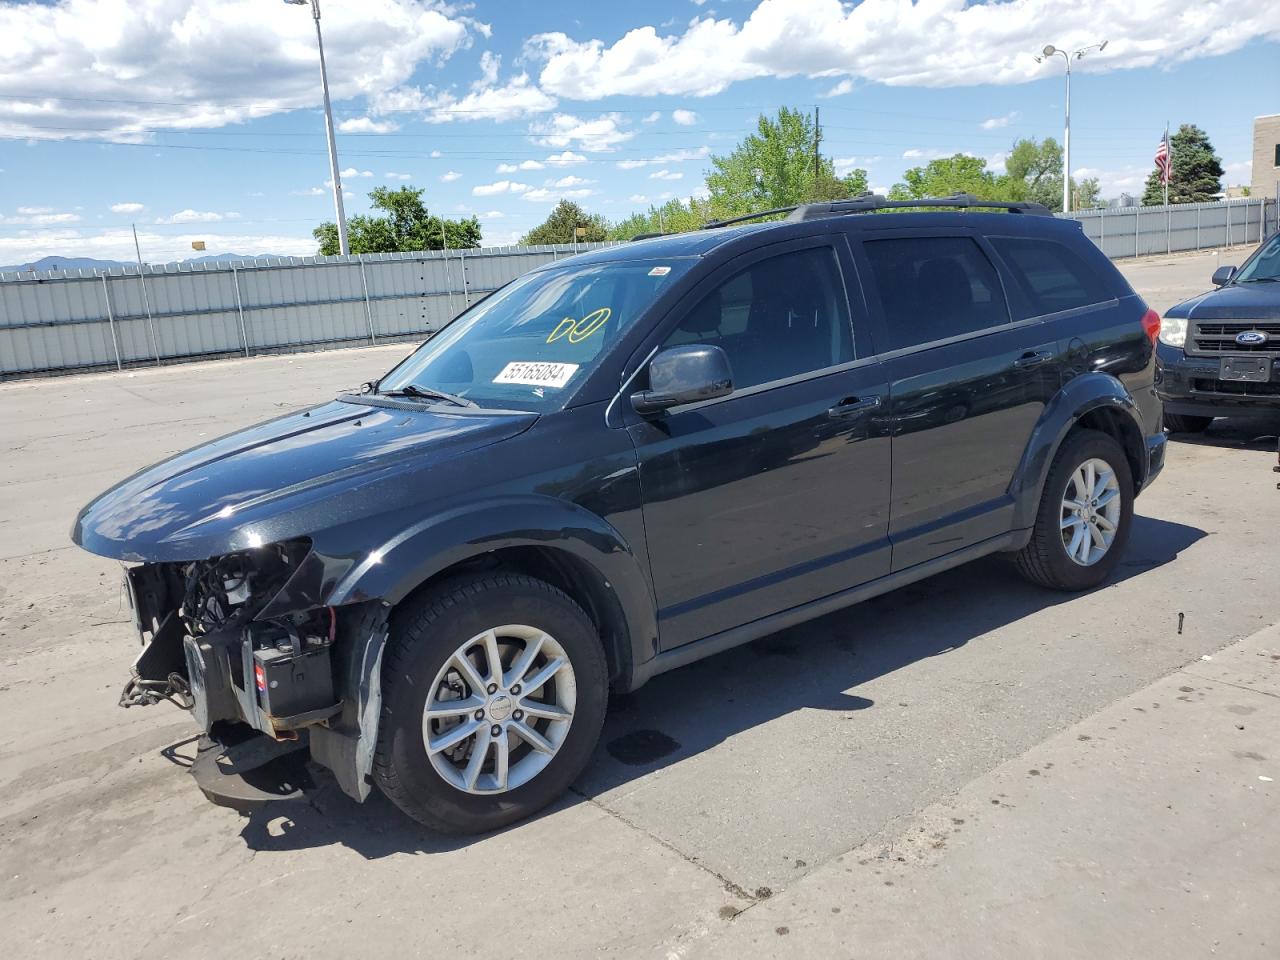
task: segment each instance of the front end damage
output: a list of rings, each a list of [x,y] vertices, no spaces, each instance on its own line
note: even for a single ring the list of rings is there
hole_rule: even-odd
[[[304,761],[308,757],[331,770],[342,790],[360,802],[368,796],[380,698],[379,669],[387,622],[387,605],[377,601],[334,607],[323,604],[326,564],[312,551],[310,540],[298,539],[197,561],[141,564],[126,570],[126,586],[143,644],[119,702],[126,708],[168,700],[191,712],[203,734],[191,772],[210,801],[245,811],[271,800],[297,796],[309,783]]]

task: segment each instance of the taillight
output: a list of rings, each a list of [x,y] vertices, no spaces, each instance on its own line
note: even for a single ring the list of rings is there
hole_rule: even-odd
[[[1143,329],[1153,346],[1154,346],[1159,336],[1161,325],[1161,319],[1159,313],[1150,308],[1143,317],[1141,322]]]
[[[255,663],[254,669],[256,686],[259,692],[265,692],[267,688],[266,675],[262,665]]]

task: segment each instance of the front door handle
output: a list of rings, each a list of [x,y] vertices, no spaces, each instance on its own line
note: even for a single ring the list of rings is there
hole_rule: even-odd
[[[878,395],[864,398],[847,397],[828,410],[828,416],[835,418],[846,417],[880,407],[881,399]]]
[[[1014,367],[1022,369],[1038,366],[1052,359],[1052,354],[1047,351],[1028,351],[1014,361]]]

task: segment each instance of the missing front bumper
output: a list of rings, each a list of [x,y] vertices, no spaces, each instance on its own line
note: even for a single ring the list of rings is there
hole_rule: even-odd
[[[316,786],[306,766],[307,754],[305,737],[292,741],[276,741],[241,727],[228,727],[201,737],[190,772],[204,796],[212,803],[248,814],[272,802],[299,798]]]

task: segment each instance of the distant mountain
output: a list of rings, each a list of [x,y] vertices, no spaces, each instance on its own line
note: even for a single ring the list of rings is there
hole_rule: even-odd
[[[99,269],[133,266],[133,262],[126,262],[80,257],[47,256],[31,263],[6,266],[0,266],[0,272],[22,272],[56,270]],[[274,255],[270,254],[247,255],[230,253],[190,258],[179,262],[186,263],[209,263],[247,260]]]
[[[114,267],[125,266],[122,262],[82,257],[69,257],[47,256],[31,263],[8,266],[0,266],[0,272],[10,272],[17,271],[26,272],[31,271],[89,269],[105,269]]]
[[[250,255],[231,253],[211,255],[191,258],[183,261],[180,261],[184,263],[227,262],[250,260],[261,257],[276,256],[272,254],[256,254]]]

